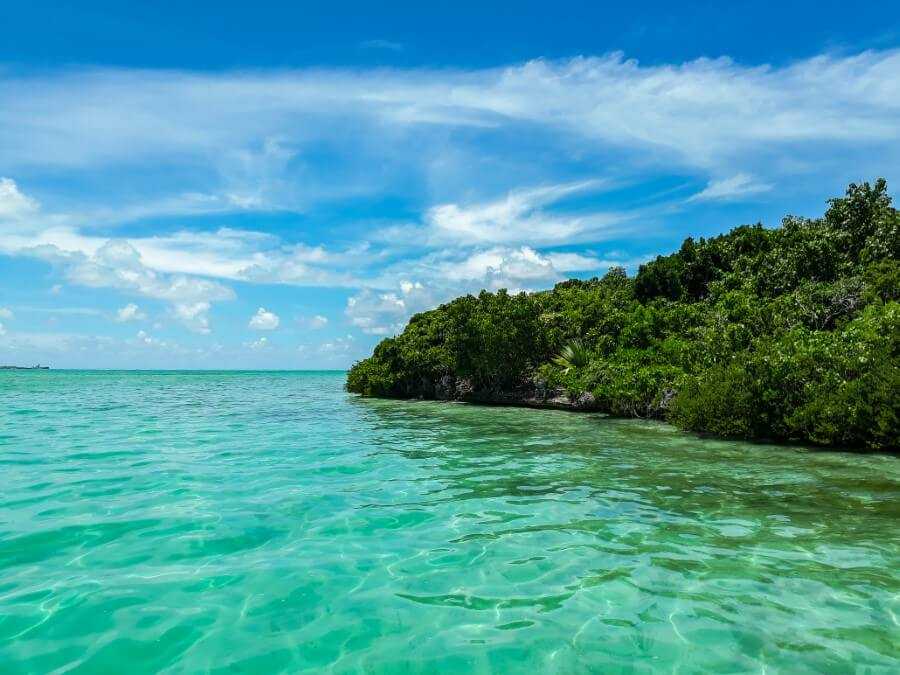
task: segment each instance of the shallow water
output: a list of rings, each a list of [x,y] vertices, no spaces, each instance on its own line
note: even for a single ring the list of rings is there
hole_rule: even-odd
[[[898,672],[900,663],[900,459],[696,439],[658,424],[568,413],[415,402],[364,400],[343,393],[341,373],[124,373],[0,372],[0,670],[7,672],[295,672],[302,669],[339,672]]]

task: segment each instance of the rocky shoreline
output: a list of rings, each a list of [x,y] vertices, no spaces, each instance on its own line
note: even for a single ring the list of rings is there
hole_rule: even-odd
[[[607,413],[615,416],[648,419],[665,419],[665,413],[676,394],[675,389],[667,389],[660,400],[654,405],[644,408],[629,410],[624,414],[613,412],[590,392],[584,391],[577,393],[568,392],[562,387],[553,387],[540,378],[525,379],[512,388],[486,388],[476,389],[468,378],[451,375],[445,375],[437,380],[421,378],[417,384],[410,385],[389,398],[454,402],[487,405],[563,410],[579,412]]]
[[[549,386],[541,380],[528,380],[521,382],[515,389],[475,389],[469,379],[446,374],[436,382],[423,378],[417,386],[406,388],[403,398],[430,400],[463,402],[487,405],[502,405],[548,409],[560,409],[587,412],[599,412],[600,408],[594,396],[588,392],[583,392],[573,397],[562,388]]]

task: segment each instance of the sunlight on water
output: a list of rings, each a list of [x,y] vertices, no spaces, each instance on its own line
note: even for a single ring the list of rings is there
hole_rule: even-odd
[[[76,668],[81,672],[297,672],[559,672],[897,672],[900,665],[900,459],[696,439],[661,425],[560,412],[360,399],[344,394],[342,373],[105,373],[51,372],[0,373],[0,671],[39,672]]]

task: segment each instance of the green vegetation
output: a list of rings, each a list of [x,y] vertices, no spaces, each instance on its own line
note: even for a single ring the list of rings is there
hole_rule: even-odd
[[[586,366],[590,360],[591,352],[580,339],[576,339],[567,345],[563,347],[562,351],[553,359],[553,363],[562,369],[562,374],[566,375],[570,372]]]
[[[402,335],[381,341],[371,357],[354,365],[347,378],[347,390],[373,396],[447,398],[481,401],[533,400],[562,392],[582,406],[616,415],[662,418],[684,429],[730,437],[790,440],[837,446],[896,450],[900,445],[900,216],[891,205],[884,179],[849,187],[845,197],[831,200],[822,219],[787,217],[778,229],[744,225],[712,239],[685,240],[679,251],[643,265],[634,279],[618,268],[599,279],[566,281],[545,292],[511,295],[504,291],[466,296],[412,318]]]

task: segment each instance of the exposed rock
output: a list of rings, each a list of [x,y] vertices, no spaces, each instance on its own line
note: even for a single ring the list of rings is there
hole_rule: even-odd
[[[445,375],[434,381],[424,378],[408,389],[407,395],[412,398],[441,400],[446,401],[463,401],[486,404],[495,404],[586,411],[598,410],[596,398],[589,392],[584,392],[572,398],[563,388],[549,386],[545,380],[525,380],[509,390],[493,387],[476,390],[470,379],[449,375]]]
[[[456,382],[457,378],[451,375],[444,375],[434,387],[434,395],[436,399],[443,400],[452,400],[456,398]]]
[[[597,402],[595,396],[589,392],[583,392],[574,399],[573,403],[575,408],[581,410],[591,410],[597,408]]]
[[[657,406],[659,412],[663,412],[668,410],[677,393],[676,389],[668,388],[663,391]]]

